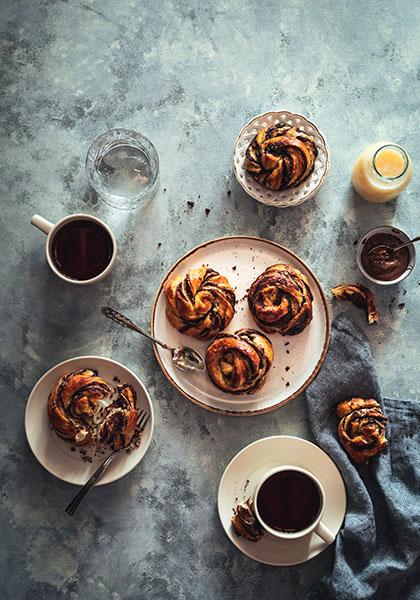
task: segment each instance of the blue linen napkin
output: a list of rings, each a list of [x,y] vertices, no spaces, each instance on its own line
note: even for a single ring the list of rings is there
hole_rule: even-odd
[[[365,335],[343,312],[333,322],[331,344],[324,364],[318,376],[305,393],[309,425],[315,440],[333,459],[342,473],[347,488],[347,510],[344,525],[335,542],[335,556],[332,572],[324,577],[306,596],[307,600],[346,600],[391,599],[408,600],[420,599],[420,468],[420,407],[412,401],[381,398],[379,384],[368,341]],[[388,448],[378,456],[371,458],[367,466],[357,466],[345,452],[337,440],[338,419],[335,414],[335,406],[341,401],[352,397],[374,398],[379,400],[389,420],[387,427]]]

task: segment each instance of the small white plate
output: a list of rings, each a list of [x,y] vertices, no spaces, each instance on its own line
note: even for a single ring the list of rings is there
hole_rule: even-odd
[[[207,373],[190,375],[181,372],[173,366],[169,352],[155,345],[155,354],[164,373],[174,386],[189,399],[207,409],[228,415],[251,416],[275,409],[298,395],[307,387],[321,367],[327,351],[330,334],[330,323],[326,299],[319,281],[302,260],[290,251],[272,241],[246,236],[236,236],[217,239],[198,246],[183,257],[171,268],[160,285],[152,310],[151,329],[154,336],[172,346],[188,345],[199,351],[204,358],[208,342],[200,341],[179,332],[170,324],[166,316],[166,302],[163,286],[169,278],[180,274],[185,275],[189,269],[206,264],[227,277],[235,290],[237,299],[236,314],[226,331],[232,332],[245,327],[259,329],[249,310],[246,294],[254,279],[271,265],[283,262],[298,268],[307,277],[314,297],[312,321],[301,334],[289,337],[278,334],[268,334],[274,349],[274,361],[264,386],[255,394],[238,396],[223,392],[214,385]]]
[[[235,141],[234,148],[233,164],[235,176],[238,182],[246,192],[261,203],[282,208],[299,205],[313,197],[321,188],[325,181],[329,168],[329,148],[324,135],[315,124],[307,119],[302,115],[284,110],[282,111],[269,112],[256,116],[243,127]],[[273,191],[258,183],[244,168],[245,152],[259,130],[281,122],[299,128],[312,138],[316,145],[318,152],[313,171],[307,179],[302,182],[299,186],[277,191]]]
[[[257,543],[236,535],[231,524],[234,507],[240,502],[253,496],[257,485],[264,473],[272,468],[286,464],[301,467],[313,473],[321,482],[325,491],[326,501],[322,520],[335,536],[342,526],[346,510],[346,494],[344,482],[339,470],[332,460],[322,449],[306,440],[291,436],[272,436],[257,441],[247,446],[238,453],[227,466],[220,481],[218,493],[218,512],[223,527],[228,537],[239,550],[249,557],[259,562],[276,566],[289,566],[299,564],[313,558],[329,546],[314,533],[297,540],[283,540],[266,533]]]
[[[83,461],[78,451],[71,451],[72,444],[61,439],[52,429],[48,421],[47,408],[47,400],[51,390],[61,375],[87,368],[96,369],[101,377],[112,383],[114,377],[118,378],[121,384],[127,383],[133,386],[137,395],[137,408],[145,410],[150,416],[149,420],[141,436],[141,442],[139,447],[128,452],[121,452],[115,459],[96,485],[102,485],[110,483],[126,475],[141,461],[149,446],[153,434],[154,424],[154,414],[150,397],[144,385],[133,372],[119,363],[110,359],[94,356],[86,356],[69,359],[55,366],[43,375],[32,390],[27,403],[25,415],[25,430],[29,445],[36,458],[45,469],[60,479],[71,484],[84,485],[99,466],[106,459],[106,454],[95,457],[91,463]]]

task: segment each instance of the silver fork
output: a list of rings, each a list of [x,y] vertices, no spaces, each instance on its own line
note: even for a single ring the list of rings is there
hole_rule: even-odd
[[[128,446],[113,451],[99,467],[66,508],[65,512],[71,516],[75,513],[83,500],[97,481],[101,478],[104,473],[115,458],[121,451],[126,450]],[[141,434],[144,431],[150,416],[143,410],[141,410],[138,415],[137,428]]]

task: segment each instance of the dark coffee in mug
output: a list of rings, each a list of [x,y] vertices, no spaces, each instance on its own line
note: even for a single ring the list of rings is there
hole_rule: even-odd
[[[113,242],[107,230],[99,223],[86,219],[77,219],[64,224],[55,233],[51,243],[51,257],[57,269],[64,275],[72,279],[83,281],[89,280],[101,274],[109,264],[112,258],[114,250]]]
[[[302,531],[314,523],[320,513],[322,505],[322,499],[318,486],[312,478],[301,472],[290,469],[275,473],[264,482],[259,490],[256,500],[258,511],[261,518],[269,527],[280,532],[291,533]]]

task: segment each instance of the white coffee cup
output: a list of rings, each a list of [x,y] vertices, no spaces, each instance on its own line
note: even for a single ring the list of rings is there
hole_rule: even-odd
[[[91,215],[79,213],[67,216],[60,220],[54,224],[41,216],[36,214],[31,218],[31,223],[41,231],[47,235],[46,246],[46,255],[47,261],[52,271],[61,279],[69,283],[77,285],[88,285],[96,283],[106,278],[112,270],[115,264],[117,251],[117,247],[116,240],[110,228],[101,220]],[[90,279],[82,280],[74,279],[63,274],[57,267],[53,259],[52,250],[52,243],[55,235],[62,226],[70,222],[79,220],[86,220],[91,221],[102,227],[108,234],[111,240],[113,248],[111,258],[104,270],[96,276]]]
[[[325,524],[321,520],[323,515],[325,503],[325,493],[322,485],[318,478],[308,471],[300,467],[292,465],[281,465],[283,466],[274,468],[266,472],[256,487],[254,498],[254,508],[257,519],[265,531],[278,538],[291,540],[301,538],[313,532],[314,532],[323,540],[328,544],[333,544],[335,537]],[[258,494],[263,484],[272,476],[283,471],[293,471],[301,473],[305,475],[313,481],[318,489],[320,501],[320,508],[317,517],[309,526],[302,530],[292,532],[280,531],[272,528],[262,519],[258,509]]]

